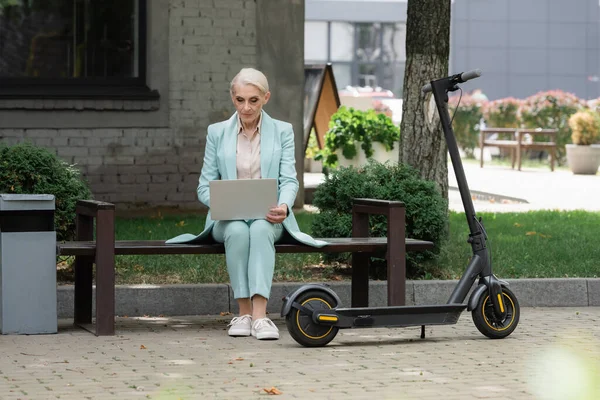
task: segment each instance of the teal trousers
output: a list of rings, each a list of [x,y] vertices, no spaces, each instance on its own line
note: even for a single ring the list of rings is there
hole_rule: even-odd
[[[235,298],[250,298],[257,294],[268,299],[270,295],[275,263],[275,242],[281,238],[283,233],[283,224],[273,224],[265,220],[236,220],[234,221],[216,221],[212,230],[213,237],[217,242],[224,243],[227,268]]]

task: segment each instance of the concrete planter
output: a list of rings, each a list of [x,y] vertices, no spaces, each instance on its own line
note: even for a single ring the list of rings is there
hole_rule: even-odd
[[[313,159],[309,158],[305,158],[304,165],[304,172],[313,173],[321,173],[323,169],[323,166],[322,161],[317,161]]]
[[[378,142],[372,142],[373,151],[373,155],[371,158],[376,161],[382,163],[389,161],[397,164],[399,157],[399,143],[396,143],[391,151],[387,151],[383,144]],[[356,141],[357,156],[352,159],[348,159],[344,157],[340,149],[336,150],[336,154],[338,157],[338,162],[340,167],[344,167],[353,166],[357,168],[367,164],[368,160],[360,146],[362,143]]]
[[[600,167],[600,145],[582,146],[583,145],[566,144],[566,152],[568,164],[571,170],[575,174],[580,174],[595,175]]]

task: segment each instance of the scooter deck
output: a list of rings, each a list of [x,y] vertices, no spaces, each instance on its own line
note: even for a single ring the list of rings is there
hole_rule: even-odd
[[[434,325],[453,324],[457,323],[461,313],[467,308],[467,304],[448,304],[444,305],[418,306],[403,306],[381,307],[372,308],[368,307],[360,308],[343,308],[328,310],[321,314],[328,315],[336,315],[338,320],[334,325],[340,328],[379,327],[401,327],[427,325]]]

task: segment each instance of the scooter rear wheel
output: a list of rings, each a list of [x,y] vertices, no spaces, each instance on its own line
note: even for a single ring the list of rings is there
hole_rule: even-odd
[[[330,342],[337,334],[339,328],[329,325],[323,325],[314,322],[311,314],[307,314],[293,307],[286,317],[286,324],[289,332],[293,339],[300,344],[306,347],[319,347],[324,346]],[[311,290],[304,293],[297,298],[296,302],[310,310],[315,310],[322,309],[326,310],[334,308],[337,306],[336,300],[330,295],[322,291],[316,290]]]
[[[484,335],[493,339],[500,339],[509,336],[516,328],[518,324],[520,316],[520,307],[517,299],[513,292],[503,286],[502,293],[504,302],[506,309],[506,315],[503,319],[497,317],[489,295],[489,291],[486,291],[480,298],[476,307],[472,312],[472,316],[474,323],[479,331]]]

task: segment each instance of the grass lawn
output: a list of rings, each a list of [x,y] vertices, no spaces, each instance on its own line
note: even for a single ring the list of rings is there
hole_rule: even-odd
[[[524,213],[481,213],[488,233],[495,274],[502,278],[600,277],[600,213],[580,211],[533,211]],[[161,256],[117,256],[117,284],[155,283],[216,283],[229,282],[223,255],[165,255]],[[200,215],[157,215],[152,217],[136,218],[117,218],[116,239],[167,239],[182,233],[200,233],[204,224],[204,216]],[[443,246],[439,258],[423,265],[426,272],[422,279],[455,279],[461,275],[468,262],[471,252],[470,247],[466,242],[468,229],[463,212],[450,214],[449,239]],[[320,253],[312,254],[290,254],[278,255],[275,274],[275,281],[309,281],[349,279],[348,269],[342,266],[322,265]],[[302,230],[309,233],[313,215],[305,212],[296,215]]]
[[[532,211],[524,213],[481,213],[489,238],[488,246],[491,250],[494,272],[498,277],[509,278],[600,277],[600,212],[572,211]],[[427,266],[440,273],[431,278],[459,278],[470,259],[471,250],[469,245],[465,243],[468,233],[468,229],[464,213],[451,213],[450,218],[450,234],[448,242],[443,246],[439,259]]]

